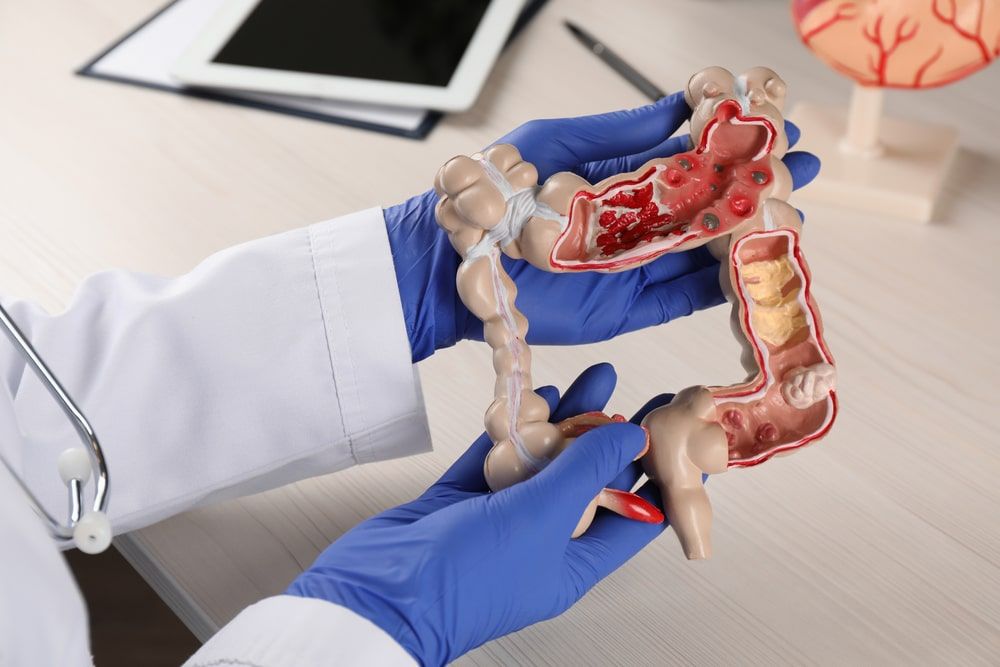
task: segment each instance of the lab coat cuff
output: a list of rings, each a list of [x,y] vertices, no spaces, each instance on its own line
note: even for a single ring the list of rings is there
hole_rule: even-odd
[[[416,367],[412,364],[410,346],[381,208],[373,208],[310,226],[309,235],[334,380],[342,417],[354,459],[358,464],[410,455],[430,450],[430,436]]]
[[[247,608],[213,637],[185,663],[186,667],[215,667],[219,665],[251,665],[255,667],[277,667],[305,665],[346,665],[411,666],[417,664],[412,656],[378,626],[347,608],[323,600],[282,595],[265,599]]]

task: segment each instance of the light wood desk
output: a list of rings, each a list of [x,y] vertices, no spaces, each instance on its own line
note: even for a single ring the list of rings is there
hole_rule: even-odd
[[[821,445],[794,456],[711,480],[716,555],[709,563],[687,563],[670,532],[562,617],[493,643],[467,656],[465,664],[914,664],[996,664],[1000,657],[1000,412],[998,404],[1000,301],[1000,65],[957,85],[923,94],[889,93],[889,113],[960,125],[963,145],[935,225],[923,226],[856,214],[847,209],[809,207],[805,241],[832,349],[840,364],[843,411],[837,427]],[[114,266],[175,275],[224,246],[379,203],[393,203],[428,186],[438,165],[453,154],[470,152],[532,117],[582,114],[642,103],[641,96],[570,39],[559,22],[568,15],[594,31],[667,89],[677,89],[699,67],[771,65],[787,80],[792,98],[844,105],[849,86],[796,43],[784,0],[586,2],[553,0],[504,56],[474,110],[448,118],[422,143],[73,77],[74,68],[153,10],[162,0],[19,1],[0,4],[0,284],[3,290],[59,308],[86,274]],[[205,637],[249,603],[279,591],[332,540],[366,516],[419,494],[479,431],[493,382],[486,347],[463,343],[420,365],[436,449],[434,454],[361,468],[186,514],[118,540],[124,552],[198,635]],[[564,386],[587,364],[607,359],[617,365],[621,386],[610,407],[628,413],[656,392],[738,377],[737,349],[723,308],[660,328],[579,349],[538,348],[536,380]],[[715,24],[714,39],[703,38],[706,21]]]

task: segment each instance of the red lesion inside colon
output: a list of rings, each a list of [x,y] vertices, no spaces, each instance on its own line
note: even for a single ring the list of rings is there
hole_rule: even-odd
[[[570,206],[568,225],[552,254],[553,265],[566,270],[585,270],[637,266],[685,244],[689,247],[726,233],[758,211],[761,194],[773,177],[768,153],[774,130],[764,119],[739,119],[739,104],[732,100],[719,104],[715,119],[706,130],[705,147],[650,162],[641,174],[614,182],[599,193],[579,191]]]
[[[797,443],[814,434],[822,427],[828,415],[829,407],[826,401],[820,401],[802,410],[797,409],[787,404],[781,394],[781,382],[774,382],[761,398],[749,403],[741,403],[720,401],[717,407],[729,444],[729,461],[743,461],[755,459],[769,452]],[[815,347],[807,341],[790,342],[772,355],[772,363],[778,357],[778,364],[790,369],[801,365],[810,365],[822,361]],[[794,363],[795,359],[810,360],[804,364]]]

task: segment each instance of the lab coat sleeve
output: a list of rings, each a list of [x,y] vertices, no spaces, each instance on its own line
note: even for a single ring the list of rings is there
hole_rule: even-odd
[[[430,441],[419,384],[410,351],[381,209],[372,209],[227,249],[210,257],[186,275],[170,279],[114,270],[87,279],[66,311],[52,316],[24,302],[7,302],[9,311],[91,421],[104,448],[111,477],[109,514],[116,534],[135,529],[200,504],[254,492],[362,463],[427,451]],[[66,514],[66,494],[55,473],[56,456],[79,439],[41,384],[5,345],[0,357],[4,398],[11,400],[27,446],[4,453],[55,516]]]
[[[415,659],[379,627],[348,609],[322,600],[285,596],[276,596],[261,601],[247,608],[214,636],[186,663],[184,667],[207,667],[219,665],[232,665],[252,667],[288,667],[304,665],[370,665],[374,667],[412,666],[416,664]]]

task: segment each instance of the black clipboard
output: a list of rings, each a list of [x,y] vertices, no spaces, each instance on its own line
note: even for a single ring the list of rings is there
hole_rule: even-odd
[[[293,116],[413,139],[424,139],[442,118],[444,113],[426,110],[424,119],[412,130],[330,114],[285,106],[277,103],[245,98],[216,89],[193,87],[176,88],[148,81],[103,73],[95,70],[95,65],[127,40],[159,17],[180,0],[173,0],[100,52],[75,71],[77,75],[126,84],[202,99]],[[504,47],[509,45],[545,4],[548,0],[530,0],[525,6],[512,28]]]

